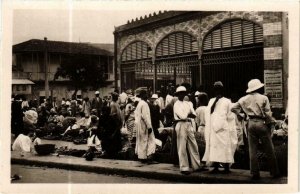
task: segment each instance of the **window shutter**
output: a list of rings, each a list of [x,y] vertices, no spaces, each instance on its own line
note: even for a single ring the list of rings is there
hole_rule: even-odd
[[[169,41],[169,51],[168,55],[172,55],[176,54],[175,49],[177,45],[176,46],[175,35],[176,34],[172,34],[168,37]]]
[[[184,49],[183,46],[184,48],[183,39],[183,33],[176,33],[176,46],[177,44],[176,50],[176,54],[184,53]]]
[[[222,46],[223,48],[230,47],[231,47],[231,27],[230,23],[225,23],[222,27]]]
[[[210,50],[224,48],[235,47],[239,46],[246,45],[263,42],[263,32],[262,28],[258,25],[252,22],[244,20],[235,20],[233,21],[227,22],[219,26],[211,32],[206,36],[203,42],[203,50]]]
[[[232,46],[241,46],[242,44],[242,32],[241,21],[235,21],[233,22],[232,23]]]
[[[211,40],[212,36],[211,38],[211,34],[210,34],[208,35],[207,35],[204,41],[204,48],[202,49],[207,50],[208,50],[212,49],[212,45]]]
[[[254,42],[254,24],[247,21],[243,21],[243,44],[253,44]]]
[[[121,60],[124,61],[138,60],[143,59],[149,58],[150,54],[148,53],[151,52],[151,47],[149,47],[147,43],[140,41],[136,42],[135,42],[127,46],[123,52],[122,57],[121,55]]]

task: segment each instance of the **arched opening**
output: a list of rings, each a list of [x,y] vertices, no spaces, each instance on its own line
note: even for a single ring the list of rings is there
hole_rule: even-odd
[[[152,76],[154,69],[152,65],[151,51],[151,47],[146,43],[142,41],[137,41],[128,45],[123,51],[121,57],[121,88],[124,89],[134,89],[141,86],[152,86],[153,82],[153,78]]]
[[[175,32],[168,35],[159,42],[156,48],[155,55],[155,62],[157,69],[157,88],[159,89],[169,83],[173,83],[175,85],[185,82],[189,83],[196,88],[199,78],[199,73],[198,48],[197,42],[196,38],[189,34],[185,32]]]
[[[212,86],[215,81],[222,81],[225,88],[225,96],[236,99],[244,95],[247,88],[248,81],[254,78],[257,78],[263,81],[263,71],[264,67],[263,54],[263,31],[262,27],[252,22],[245,20],[231,20],[216,26],[204,39],[203,43],[202,66],[203,85],[205,90],[212,95],[211,90]]]

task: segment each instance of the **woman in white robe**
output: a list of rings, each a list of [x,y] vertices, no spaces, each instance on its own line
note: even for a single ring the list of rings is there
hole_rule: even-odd
[[[143,162],[151,162],[152,158],[152,156],[155,152],[156,147],[155,140],[154,131],[153,133],[150,114],[150,110],[148,104],[144,101],[147,99],[147,95],[146,91],[142,90],[140,94],[141,99],[138,104],[135,111],[135,116],[136,138],[136,145],[135,152],[138,156],[139,159]]]
[[[202,160],[206,161],[207,165],[213,164],[214,168],[212,172],[216,173],[220,171],[218,169],[219,163],[223,163],[225,168],[224,173],[229,173],[229,165],[234,163],[234,153],[236,148],[236,144],[237,138],[235,124],[234,116],[231,112],[231,101],[223,96],[222,98],[223,84],[220,82],[216,82],[214,85],[215,92],[217,97],[211,99],[208,104],[206,111],[205,117],[206,123],[205,127],[205,131],[206,147],[204,156]]]

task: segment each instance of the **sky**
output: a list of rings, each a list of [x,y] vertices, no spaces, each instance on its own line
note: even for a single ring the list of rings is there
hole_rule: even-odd
[[[113,43],[114,39],[113,35],[114,27],[122,25],[127,23],[127,20],[135,19],[137,17],[143,16],[147,14],[155,12],[151,10],[128,11],[126,10],[122,11],[104,10],[75,10],[71,11],[67,10],[27,10],[14,10],[13,17],[13,44],[17,44],[32,39],[44,39],[45,36],[49,40],[61,41],[76,42],[106,43]]]

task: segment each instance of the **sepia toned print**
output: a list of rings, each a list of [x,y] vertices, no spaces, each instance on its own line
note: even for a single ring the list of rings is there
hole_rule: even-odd
[[[2,91],[0,95],[2,126],[1,140],[0,193],[37,193],[41,192],[72,193],[89,193],[93,192],[110,193],[146,193],[156,191],[163,193],[208,193],[219,191],[224,193],[293,192],[297,191],[298,169],[297,141],[298,73],[296,57],[299,49],[295,43],[300,39],[296,29],[299,24],[298,13],[292,3],[266,2],[259,5],[252,2],[237,3],[215,2],[198,4],[194,2],[140,2],[116,0],[115,2],[86,1],[46,2],[33,4],[29,2],[3,2],[2,43],[0,48],[3,64],[0,74],[6,82],[0,82]]]
[[[11,183],[149,183],[249,183],[286,184],[288,180],[288,111],[288,39],[289,33],[287,12],[235,11],[152,11],[135,18],[128,17],[111,31],[108,41],[83,42],[80,38],[80,30],[74,27],[74,35],[79,37],[78,41],[69,41],[65,38],[53,39],[48,38],[57,36],[56,31],[46,32],[44,37],[34,37],[35,29],[28,29],[24,32],[28,38],[22,37],[16,30],[22,17],[31,17],[41,14],[42,11],[16,10],[14,21],[14,36],[17,40],[12,47],[12,59],[11,136],[12,140],[11,165]],[[61,17],[66,20],[65,11],[53,10],[58,16],[47,10],[48,15],[40,16],[48,19]],[[75,27],[78,23],[74,18],[84,17],[89,11],[77,11],[72,19]],[[124,18],[129,13],[123,12],[116,17]],[[64,34],[67,26],[58,24]],[[52,173],[55,167],[61,176]],[[39,25],[40,18],[32,21]],[[65,177],[68,173],[73,176]]]

